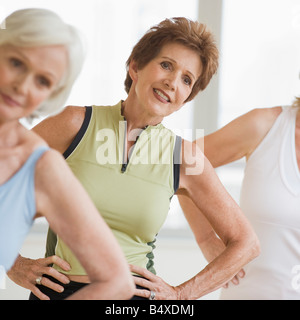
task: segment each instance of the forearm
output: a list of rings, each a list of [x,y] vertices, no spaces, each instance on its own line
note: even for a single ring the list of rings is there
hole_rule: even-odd
[[[212,261],[223,252],[226,248],[226,247],[223,242],[216,234],[213,230],[212,230],[205,240],[201,241],[197,241],[199,247],[204,256],[208,263]]]
[[[129,290],[133,285],[133,279],[130,284],[127,277],[120,278],[120,277],[114,278],[107,281],[95,282],[89,284],[83,288],[71,295],[67,300],[128,300],[132,297],[133,291]]]
[[[77,294],[74,298],[79,299],[89,298],[90,299],[96,298],[117,299],[122,296],[124,299],[133,294],[134,286],[127,262],[119,245],[111,230],[101,216],[94,205],[89,196],[80,183],[74,176],[62,157],[55,151],[51,150],[42,164],[38,164],[37,168],[39,175],[36,183],[37,195],[37,212],[43,213],[51,228],[65,244],[71,250],[87,273],[92,285],[89,285]],[[56,181],[55,188],[47,182],[53,179]]]
[[[189,280],[176,287],[179,300],[192,300],[197,299],[207,294],[220,288],[229,281],[239,272],[242,267],[256,257],[259,253],[259,247],[256,236],[250,237],[242,242],[232,242],[227,245],[225,250],[212,261],[199,273]]]

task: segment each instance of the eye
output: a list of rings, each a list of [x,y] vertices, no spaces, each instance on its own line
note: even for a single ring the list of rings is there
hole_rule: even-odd
[[[187,86],[191,86],[192,82],[191,78],[187,76],[186,75],[183,79],[184,84],[189,85]]]
[[[161,67],[166,70],[170,70],[171,68],[171,63],[166,61],[164,61],[160,63]]]
[[[36,79],[38,80],[38,84],[43,87],[50,88],[52,85],[50,81],[45,77],[44,76],[40,76]]]
[[[11,66],[15,68],[19,68],[19,67],[23,66],[23,62],[20,60],[16,58],[10,58],[9,61]]]

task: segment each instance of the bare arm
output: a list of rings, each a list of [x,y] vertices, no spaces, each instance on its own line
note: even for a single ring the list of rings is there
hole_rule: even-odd
[[[190,152],[186,152],[184,147],[183,161],[180,179],[180,183],[181,193],[190,197],[199,210],[202,212],[209,223],[225,245],[226,249],[212,261],[201,271],[193,278],[177,287],[178,293],[181,298],[195,299],[217,289],[226,283],[247,263],[257,256],[259,251],[259,247],[257,238],[252,228],[242,213],[240,209],[222,185],[209,161],[205,157],[203,158],[204,164],[202,174],[192,175],[186,174],[186,162],[189,163]]]
[[[264,138],[281,112],[281,107],[276,107],[272,108],[254,109],[253,110],[235,119],[222,128],[211,134],[204,137],[204,153],[214,168],[224,165],[242,158],[244,157],[248,159],[252,153]],[[199,139],[197,142],[199,148],[203,144],[203,141]]]
[[[222,286],[239,272],[241,268],[258,254],[258,244],[257,239],[251,227],[238,206],[224,189],[207,159],[203,157],[205,164],[203,173],[199,175],[180,175],[181,189],[178,196],[186,217],[195,236],[197,242],[209,263],[207,267],[190,280],[176,288],[170,287],[161,279],[150,274],[146,270],[142,270],[132,266],[131,269],[149,279],[149,281],[144,281],[137,278],[136,283],[154,290],[158,291],[157,299],[176,298],[174,291],[179,293],[180,298],[192,298],[199,297]],[[271,108],[254,110],[242,116],[218,131],[205,137],[205,153],[215,167],[234,161],[243,157],[249,157],[267,133],[281,111],[281,108]],[[139,295],[148,297],[150,293],[139,291]],[[189,168],[186,162],[181,168],[181,172]],[[199,148],[203,145],[203,140],[198,141]]]
[[[197,299],[219,288],[224,285],[235,276],[238,271],[247,263],[259,254],[259,247],[257,238],[253,230],[238,206],[226,191],[219,180],[212,166],[199,149],[196,158],[198,159],[202,156],[203,162],[198,162],[196,171],[191,169],[192,158],[192,154],[195,153],[196,145],[192,143],[183,141],[183,161],[180,172],[180,184],[178,193],[190,197],[200,212],[202,212],[209,223],[223,242],[225,249],[202,270],[191,279],[175,287],[170,286],[164,282],[161,278],[151,274],[146,270],[142,270],[135,266],[131,266],[131,270],[138,273],[146,278],[147,280],[140,278],[135,279],[135,283],[155,291],[157,299],[177,299],[181,300],[192,299]],[[145,290],[136,291],[135,294],[148,297],[149,293]],[[197,223],[198,219],[192,222],[192,224]],[[191,174],[192,171],[199,173],[197,174]]]
[[[45,140],[50,147],[58,151],[63,154],[70,145],[73,140],[81,127],[84,120],[85,114],[85,107],[67,106],[62,112],[57,115],[45,119],[32,129],[36,133]]]
[[[36,133],[46,141],[51,148],[56,149],[59,153],[64,153],[75,137],[84,121],[85,111],[85,107],[78,107],[68,106],[59,114],[45,119],[31,130]],[[43,300],[48,299],[46,295],[42,293],[36,285],[35,279],[44,274],[46,274],[53,277],[62,283],[69,283],[69,279],[63,274],[48,265],[55,264],[67,271],[70,267],[68,263],[56,256],[51,256],[46,258],[34,259],[26,258],[19,255],[13,267],[9,270],[8,275],[13,281],[19,285],[32,291],[34,295]],[[57,292],[61,292],[64,288],[59,284],[45,277],[42,277],[42,285],[48,287]]]
[[[181,207],[195,237],[197,243],[208,263],[212,261],[224,251],[226,247],[222,240],[218,237],[214,230],[206,218],[188,196],[180,195],[178,198],[180,202]],[[236,285],[239,284],[239,278],[243,278],[245,275],[244,269],[241,269],[231,280],[232,283]],[[222,287],[226,288],[228,286],[228,282]]]
[[[207,219],[203,214],[199,214],[199,210],[196,206],[188,196],[180,195],[178,198],[182,199],[181,203],[182,209],[194,235],[197,243],[205,257],[208,262],[210,262],[217,256],[223,252],[225,248],[223,241],[217,236],[214,230],[211,225]]]
[[[42,215],[45,216],[51,227],[71,249],[77,257],[88,274],[91,284],[82,289],[73,295],[72,298],[83,299],[128,299],[132,296],[133,290],[133,285],[132,280],[127,263],[119,246],[111,231],[99,214],[80,183],[76,179],[60,154],[53,150],[50,150],[39,160],[36,171],[36,192],[37,212]]]
[[[277,108],[255,109],[234,120],[219,130],[209,135],[205,136],[205,143],[200,139],[196,143],[203,151],[213,167],[218,167],[245,157],[248,158],[256,148],[268,132],[281,111],[281,107],[275,107]],[[193,202],[187,196],[178,195],[178,199],[194,233],[198,244],[202,244],[207,239],[212,239],[214,232],[211,226]]]
[[[208,158],[214,167],[220,166],[244,157],[248,158],[256,148],[268,132],[281,111],[281,107],[275,107],[277,108],[255,109],[236,119],[221,129],[205,137],[205,154]],[[224,250],[225,245],[216,234],[211,225],[190,198],[186,196],[178,195],[179,202],[190,225],[198,244],[202,251],[208,262],[212,261],[216,257]],[[245,271],[241,270],[238,275],[243,277]],[[197,141],[199,146],[204,145],[202,140]],[[233,281],[236,285],[238,282],[238,278],[234,277]]]

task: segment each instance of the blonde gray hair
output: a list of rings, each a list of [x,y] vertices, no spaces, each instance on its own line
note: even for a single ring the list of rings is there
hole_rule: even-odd
[[[68,67],[55,92],[45,101],[41,104],[27,120],[31,120],[39,117],[43,117],[60,112],[64,105],[71,91],[72,87],[82,68],[85,54],[84,52],[82,38],[78,31],[72,26],[66,23],[55,13],[47,9],[32,8],[15,11],[5,19],[5,28],[0,28],[0,46],[9,44],[18,47],[34,47],[54,45],[61,45],[65,46],[68,52]]]

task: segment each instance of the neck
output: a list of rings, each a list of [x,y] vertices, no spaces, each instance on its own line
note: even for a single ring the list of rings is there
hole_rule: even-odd
[[[0,148],[9,147],[13,147],[19,144],[20,138],[19,131],[23,128],[19,121],[10,121],[12,122],[0,123]]]
[[[145,111],[140,104],[136,99],[131,99],[128,95],[128,97],[122,104],[122,113],[125,118],[127,122],[127,127],[129,131],[135,129],[139,128],[142,129],[148,126],[154,126],[162,122],[163,118],[159,117],[154,117],[146,112]]]

